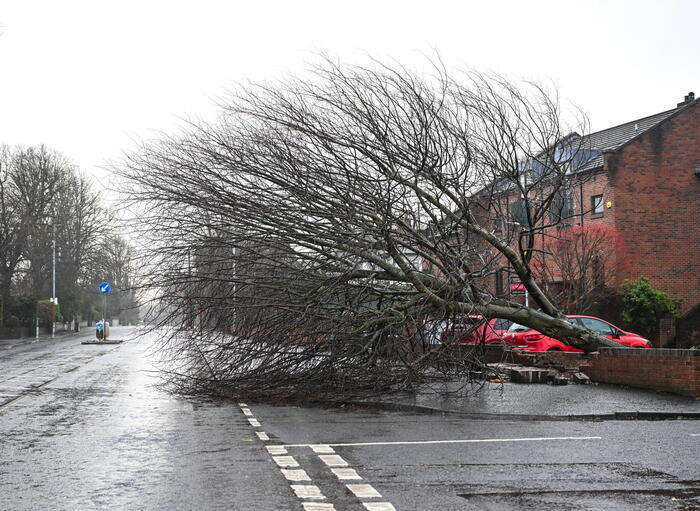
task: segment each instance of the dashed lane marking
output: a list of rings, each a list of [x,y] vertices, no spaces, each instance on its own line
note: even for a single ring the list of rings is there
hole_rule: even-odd
[[[267,451],[272,455],[282,455],[287,454],[288,451],[283,447],[274,445],[272,446],[266,446]]]
[[[309,445],[309,446],[313,451],[314,453],[321,454],[331,454],[335,453],[335,450],[328,445]]]
[[[364,507],[369,511],[396,511],[395,507],[391,503],[387,502],[373,502],[369,503],[363,503]]]
[[[283,476],[290,482],[311,482],[311,478],[306,471],[302,469],[294,457],[286,455],[288,451],[284,445],[269,445],[265,448],[280,469]],[[307,502],[309,500],[326,500],[318,486],[310,484],[289,484],[291,488],[299,499],[306,500],[302,504],[305,511],[336,511],[332,503]],[[251,426],[260,427],[260,423],[245,403],[238,403]],[[325,462],[329,465],[340,464],[339,466],[347,466],[347,462],[338,456],[332,455],[322,456],[328,458]],[[329,446],[313,444],[313,448],[315,453],[332,453],[336,452]],[[270,441],[269,435],[262,431],[255,431],[258,438],[263,441]],[[345,479],[361,479],[354,470],[350,470],[346,475]],[[343,475],[335,473],[339,478]]]
[[[360,480],[363,478],[358,475],[355,469],[347,468],[331,468],[331,471],[341,480]]]
[[[284,475],[287,480],[296,482],[303,481],[311,481],[311,479],[304,469],[281,469],[282,474]]]
[[[321,492],[318,486],[312,485],[290,485],[290,486],[297,496],[302,499],[325,499],[325,496]]]
[[[696,437],[700,436],[700,434],[690,434],[690,436]]]
[[[283,467],[289,467],[294,468],[299,466],[298,462],[291,456],[272,456],[273,460],[277,463],[278,466]]]
[[[599,440],[603,437],[595,436],[588,436],[586,437],[544,437],[522,438],[504,438],[480,439],[435,440],[415,441],[370,442],[348,443],[333,443],[328,445],[332,447],[376,446],[399,445],[418,445],[441,444],[470,443],[505,442],[547,441],[572,440]],[[287,448],[300,447],[312,447],[313,444],[284,444],[283,446]]]
[[[348,463],[339,455],[319,455],[319,457],[327,466],[332,467],[347,467]]]
[[[372,486],[368,484],[347,484],[346,487],[358,498],[382,498],[381,494]]]
[[[305,511],[335,511],[334,505],[329,503],[308,502],[304,502],[303,507]]]

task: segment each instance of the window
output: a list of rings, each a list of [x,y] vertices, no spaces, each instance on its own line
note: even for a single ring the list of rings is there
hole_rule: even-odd
[[[591,197],[591,217],[598,217],[603,216],[604,207],[603,204],[603,195],[596,195]]]
[[[519,199],[509,205],[510,213],[514,221],[522,226],[529,227],[528,216],[528,208],[526,203],[524,199]]]
[[[503,293],[503,279],[502,270],[498,269],[500,270],[496,270],[495,275],[495,289],[496,295],[502,295]]]
[[[578,319],[584,327],[589,329],[599,334],[611,336],[615,335],[614,329],[608,324],[602,321],[591,318],[587,318],[579,318]]]
[[[570,193],[565,190],[559,190],[554,195],[550,204],[549,211],[550,221],[553,223],[557,223],[573,216],[573,199]]]

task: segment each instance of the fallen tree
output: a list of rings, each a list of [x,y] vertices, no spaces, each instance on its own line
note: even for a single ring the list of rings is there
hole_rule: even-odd
[[[586,178],[574,171],[591,154],[583,138],[564,122],[556,96],[534,84],[515,85],[502,78],[467,72],[455,80],[439,67],[431,78],[375,63],[370,67],[340,67],[327,61],[306,78],[273,85],[252,85],[235,92],[216,123],[194,123],[180,134],[144,145],[115,167],[144,241],[143,280],[160,312],[155,325],[169,328],[168,341],[182,364],[169,375],[180,388],[212,390],[224,386],[241,395],[286,397],[315,395],[323,397],[395,390],[440,377],[431,364],[447,346],[435,346],[439,325],[467,315],[510,319],[587,351],[620,344],[568,322],[530,268],[534,253],[543,252],[536,239],[555,236],[550,212],[563,192]],[[493,285],[503,274],[516,276],[529,292],[530,306],[523,306]],[[477,382],[488,375],[477,353],[451,368]],[[586,124],[578,115],[579,132]]]

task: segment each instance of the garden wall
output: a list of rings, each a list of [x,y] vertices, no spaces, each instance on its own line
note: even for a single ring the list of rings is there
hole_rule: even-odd
[[[694,397],[700,397],[700,350],[663,349],[601,348],[598,354],[591,357],[591,366],[581,368],[593,381],[626,385],[657,390],[661,390]]]
[[[694,397],[700,397],[700,350],[664,349],[601,348],[598,353],[587,354],[560,352],[521,352],[516,355],[518,363],[539,367],[556,367],[562,369],[582,371],[594,382],[618,384],[664,391]]]

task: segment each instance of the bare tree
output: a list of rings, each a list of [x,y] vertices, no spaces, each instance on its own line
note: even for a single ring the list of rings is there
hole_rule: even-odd
[[[116,236],[116,223],[103,206],[90,180],[84,175],[63,155],[44,146],[26,148],[2,146],[0,150],[0,297],[3,310],[0,317],[5,317],[12,298],[22,296],[27,300],[49,297],[51,291],[53,242],[55,237],[57,261],[56,281],[61,310],[66,321],[90,314],[97,300],[97,283],[111,272],[103,272],[106,261],[111,260],[104,255],[105,247],[121,246],[122,240],[109,244]]]
[[[393,389],[434,378],[435,361],[454,354],[449,345],[431,349],[437,326],[446,319],[471,315],[507,318],[589,351],[616,343],[568,322],[532,270],[537,235],[551,236],[550,212],[558,197],[579,178],[574,169],[586,158],[585,138],[566,125],[556,96],[534,84],[515,85],[502,78],[467,72],[455,79],[438,67],[430,78],[375,62],[371,67],[341,67],[325,61],[308,79],[248,87],[234,95],[217,124],[195,124],[183,134],[145,145],[115,169],[125,180],[125,192],[138,214],[141,235],[148,245],[142,264],[155,302],[162,303],[159,326],[171,326],[170,339],[182,365],[172,371],[174,381],[191,387],[225,385],[239,392],[261,396],[334,395]],[[504,269],[518,276],[530,293],[533,304],[528,308],[495,293],[493,276]],[[466,357],[454,366],[465,375],[485,375],[479,357]]]
[[[627,264],[625,245],[620,234],[615,228],[604,225],[589,224],[571,226],[559,233],[557,237],[548,238],[545,242],[545,251],[534,258],[532,265],[533,271],[539,280],[546,283],[547,291],[566,313],[585,314],[591,312],[598,302],[610,296],[617,285],[616,278]]]

